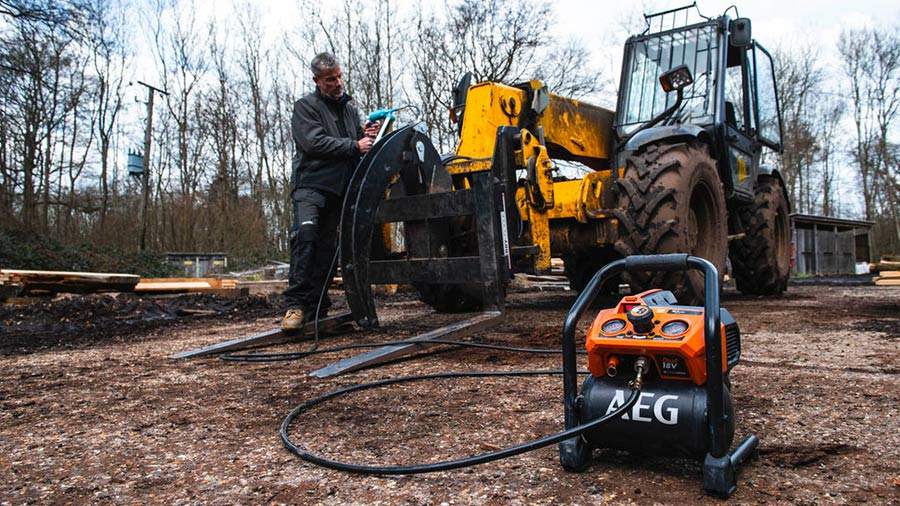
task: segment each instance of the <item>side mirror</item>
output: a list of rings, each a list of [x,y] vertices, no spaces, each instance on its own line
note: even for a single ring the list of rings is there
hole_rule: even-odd
[[[738,18],[731,21],[729,25],[730,37],[730,45],[738,47],[745,47],[751,44],[752,40],[751,29],[751,22],[749,18]]]
[[[667,71],[659,76],[659,81],[663,90],[667,93],[676,90],[681,90],[693,83],[693,78],[690,70],[687,65],[682,64]]]
[[[688,65],[682,64],[667,71],[659,76],[659,81],[663,90],[667,93],[673,91],[677,91],[676,101],[669,107],[641,125],[620,141],[619,146],[627,146],[629,140],[633,138],[638,133],[654,126],[665,119],[669,117],[678,110],[683,101],[683,94],[682,90],[693,83],[693,78]]]

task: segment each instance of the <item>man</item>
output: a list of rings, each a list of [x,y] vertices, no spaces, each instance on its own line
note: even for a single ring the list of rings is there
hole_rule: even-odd
[[[293,225],[290,238],[291,258],[289,285],[284,294],[288,307],[282,322],[283,331],[296,331],[315,317],[321,292],[325,290],[318,312],[322,318],[331,304],[325,288],[331,281],[331,263],[336,251],[343,193],[359,158],[370,150],[379,125],[375,124],[364,129],[360,123],[359,113],[351,97],[345,93],[341,68],[334,56],[326,52],[316,55],[310,66],[317,89],[294,103],[291,125],[295,151],[292,162],[292,177]]]

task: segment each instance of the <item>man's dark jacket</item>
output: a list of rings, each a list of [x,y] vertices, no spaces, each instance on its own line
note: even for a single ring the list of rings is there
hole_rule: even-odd
[[[360,123],[359,112],[351,98],[346,94],[338,101],[323,95],[317,90],[295,102],[292,117],[292,133],[295,149],[292,164],[292,189],[311,188],[341,196],[360,155],[356,141],[363,137],[363,129]]]

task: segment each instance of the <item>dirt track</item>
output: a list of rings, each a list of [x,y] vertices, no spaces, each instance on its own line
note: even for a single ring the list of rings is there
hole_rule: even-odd
[[[0,351],[0,503],[191,502],[242,503],[533,504],[586,503],[716,503],[700,492],[700,466],[692,461],[637,458],[621,453],[596,452],[593,465],[585,474],[568,474],[559,467],[555,446],[477,468],[413,477],[359,477],[322,469],[298,461],[282,447],[276,429],[289,408],[314,395],[360,381],[441,370],[558,368],[559,358],[473,350],[451,350],[336,379],[316,380],[303,373],[347,355],[321,355],[298,363],[234,364],[212,359],[176,362],[168,358],[171,353],[270,328],[276,323],[275,308],[265,317],[201,320],[191,323],[137,329],[125,336],[86,332],[72,341],[43,339],[42,345],[29,350],[14,327],[3,324]],[[733,503],[900,503],[900,290],[859,287],[797,286],[782,298],[758,299],[726,293],[723,303],[736,317],[743,332],[743,362],[732,374],[740,436],[750,430],[762,438],[761,458],[742,471]],[[293,430],[294,438],[327,455],[361,462],[402,463],[439,460],[488,451],[560,429],[562,417],[559,377],[528,379],[461,380],[363,392],[315,410]],[[575,296],[567,292],[510,294],[507,325],[480,338],[486,341],[558,347],[562,318]],[[401,338],[454,319],[433,315],[417,302],[399,299],[381,305],[382,328],[375,334],[355,334],[328,340],[328,344]]]

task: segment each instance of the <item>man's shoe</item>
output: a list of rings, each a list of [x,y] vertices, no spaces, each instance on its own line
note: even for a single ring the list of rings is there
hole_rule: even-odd
[[[297,309],[288,309],[282,319],[281,326],[282,331],[289,332],[296,332],[302,329],[306,321],[304,311]]]

